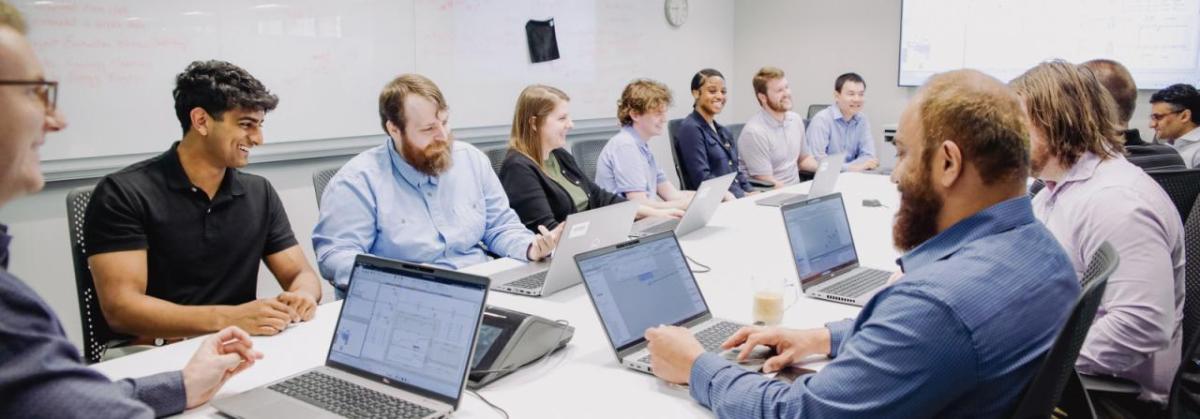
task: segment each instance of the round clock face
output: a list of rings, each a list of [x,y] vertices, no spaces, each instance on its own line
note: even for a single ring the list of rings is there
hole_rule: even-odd
[[[677,27],[681,26],[686,22],[688,14],[688,4],[687,0],[665,0],[665,11],[667,20],[672,26]]]

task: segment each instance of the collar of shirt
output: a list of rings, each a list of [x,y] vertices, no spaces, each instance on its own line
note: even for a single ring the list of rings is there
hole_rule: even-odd
[[[960,221],[907,253],[897,260],[904,272],[910,272],[930,264],[947,258],[964,246],[978,239],[1035,222],[1031,201],[1028,196],[1022,196],[998,203]]]
[[[708,126],[708,122],[704,118],[699,112],[694,110],[694,111],[690,113],[688,117],[693,119],[703,127]],[[714,119],[712,124],[715,129],[719,132],[723,126],[718,122]],[[711,133],[711,130],[707,131]]]
[[[180,142],[176,141],[167,152],[161,155],[160,162],[168,187],[174,190],[195,190],[195,187],[187,176],[182,166],[177,150]],[[226,168],[222,182],[218,190],[217,197],[227,192],[233,196],[240,196],[245,194],[244,189],[242,184],[237,178],[235,169],[231,168]]]
[[[848,121],[843,118],[845,117],[836,103],[831,105],[830,104],[831,111],[834,118],[834,121],[847,124],[856,124],[861,118],[861,112],[857,113],[853,116]]]
[[[392,139],[388,136],[385,147],[388,151],[390,158],[396,174],[402,179],[414,187],[419,189],[424,183],[429,183],[434,186],[438,186],[438,177],[428,175],[419,171],[405,160],[396,149]],[[453,143],[450,148],[453,149]]]
[[[1074,166],[1065,174],[1061,180],[1056,182],[1046,181],[1046,190],[1050,192],[1052,198],[1065,185],[1074,182],[1082,182],[1091,178],[1102,160],[1097,156],[1090,152],[1084,152],[1079,158]]]
[[[1175,140],[1174,145],[1176,149],[1180,149],[1193,143],[1200,141],[1200,127],[1197,127]]]
[[[639,148],[643,153],[650,153],[651,151],[646,140],[642,138],[634,128],[630,125],[622,128],[622,132],[623,131],[635,140],[635,142]]]
[[[759,116],[766,125],[771,128],[782,128],[795,121],[796,114],[789,111],[784,113],[784,119],[781,121],[772,116],[765,108],[760,107],[759,112]]]
[[[8,229],[7,225],[0,224],[0,269],[7,269],[9,257],[9,244],[11,243],[12,237],[7,233]]]

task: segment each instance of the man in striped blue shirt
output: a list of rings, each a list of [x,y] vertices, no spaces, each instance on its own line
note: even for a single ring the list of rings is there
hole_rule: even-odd
[[[1035,219],[1024,186],[1029,170],[1029,139],[1018,97],[999,81],[976,71],[962,70],[934,76],[903,113],[897,143],[898,163],[893,175],[903,198],[892,230],[895,246],[908,252],[898,260],[906,276],[876,295],[863,309],[857,319],[830,323],[823,328],[805,330],[753,327],[743,329],[723,345],[727,348],[769,345],[778,353],[763,368],[771,373],[813,354],[826,354],[833,360],[820,371],[789,384],[745,371],[716,355],[705,351],[686,330],[669,326],[647,330],[654,374],[668,381],[689,384],[692,397],[721,417],[1001,417],[1009,414],[1058,332],[1080,292],[1073,265],[1049,231]]]

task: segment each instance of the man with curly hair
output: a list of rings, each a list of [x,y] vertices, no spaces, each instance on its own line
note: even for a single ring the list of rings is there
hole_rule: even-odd
[[[97,186],[87,209],[84,238],[102,311],[114,333],[139,344],[210,333],[234,324],[254,335],[272,335],[283,331],[291,323],[310,320],[321,297],[320,283],[297,243],[281,200],[266,178],[241,172],[253,148],[263,144],[264,115],[275,108],[279,99],[245,70],[225,61],[194,61],[176,78],[175,109],[184,136],[164,153],[106,176]],[[284,291],[277,296],[255,299],[260,259],[270,269]]]
[[[604,189],[633,201],[657,208],[671,207],[685,209],[693,192],[681,191],[669,181],[649,148],[648,141],[665,133],[667,118],[667,109],[672,101],[670,92],[662,82],[646,79],[636,79],[625,87],[618,103],[617,116],[622,129],[608,141],[597,158],[595,182]]]

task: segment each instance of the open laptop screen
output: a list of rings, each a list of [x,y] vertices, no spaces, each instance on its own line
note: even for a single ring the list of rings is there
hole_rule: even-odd
[[[788,205],[782,208],[783,218],[799,277],[803,286],[808,287],[815,285],[827,274],[857,262],[857,256],[841,194],[833,194]]]
[[[673,232],[666,232],[638,240],[584,254],[577,258],[581,274],[612,344],[619,351],[641,341],[647,328],[663,325],[677,325],[708,313],[708,309]]]
[[[358,262],[354,268],[349,288],[329,352],[330,363],[382,378],[385,383],[452,403],[459,399],[486,296],[487,283],[477,284],[441,278],[437,275],[378,266]]]

